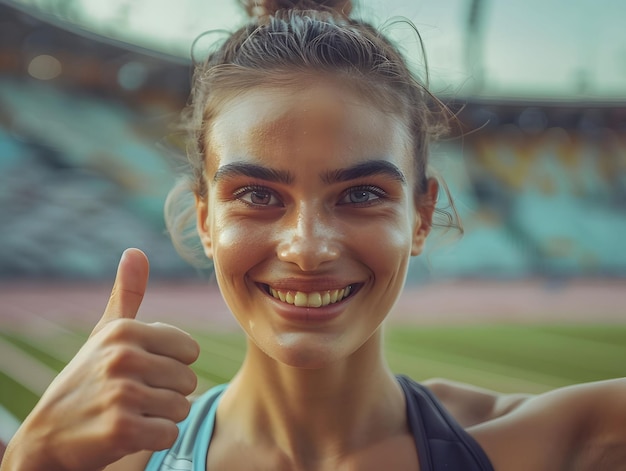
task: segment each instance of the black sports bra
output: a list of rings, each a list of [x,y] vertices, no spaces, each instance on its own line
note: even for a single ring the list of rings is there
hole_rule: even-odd
[[[480,446],[445,409],[431,391],[425,387],[405,376],[400,375],[396,377],[405,392],[408,422],[415,440],[421,471],[494,471],[493,467],[484,451]]]
[[[408,423],[413,434],[418,455],[421,471],[494,471],[485,453],[477,443],[450,415],[428,389],[405,376],[396,377],[405,392]],[[195,401],[188,417],[178,425],[180,430],[178,438],[171,449],[154,453],[145,469],[149,471],[206,471],[207,452],[213,432],[218,401],[228,385],[221,385],[210,390]]]

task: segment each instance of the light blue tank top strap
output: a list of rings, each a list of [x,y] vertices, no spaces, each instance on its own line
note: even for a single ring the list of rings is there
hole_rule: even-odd
[[[220,399],[228,384],[223,384],[209,390],[193,402],[188,418],[178,424],[179,432],[178,438],[170,449],[156,452],[151,457],[145,469],[147,471],[206,471],[207,465],[206,461],[209,444],[213,433],[217,408]]]

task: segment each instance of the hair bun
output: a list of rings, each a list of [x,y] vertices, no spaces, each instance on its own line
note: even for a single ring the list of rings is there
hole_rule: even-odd
[[[352,10],[353,5],[351,0],[239,0],[247,13],[252,18],[259,19],[274,15],[278,10],[315,10],[331,12],[343,16],[348,17]]]

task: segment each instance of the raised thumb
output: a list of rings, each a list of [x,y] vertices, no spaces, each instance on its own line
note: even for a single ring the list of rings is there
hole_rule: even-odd
[[[135,319],[137,313],[143,299],[147,284],[149,275],[149,263],[146,255],[140,249],[126,249],[122,255],[118,266],[117,273],[110,297],[104,313],[99,323],[100,324],[113,320],[123,318]]]

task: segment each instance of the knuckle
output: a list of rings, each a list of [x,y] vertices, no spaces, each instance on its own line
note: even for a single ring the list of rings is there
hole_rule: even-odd
[[[102,331],[106,338],[113,341],[126,339],[133,328],[133,324],[132,320],[126,319],[116,319],[109,322],[103,327]]]
[[[200,352],[200,347],[198,342],[193,338],[185,334],[187,337],[187,344],[190,356],[194,357],[194,360],[199,356]]]
[[[141,403],[142,399],[144,395],[139,384],[132,380],[128,379],[120,379],[110,385],[108,393],[108,403],[110,407],[135,404]]]
[[[169,422],[163,426],[159,434],[155,437],[153,449],[158,450],[162,450],[170,448],[174,443],[178,437],[179,431],[177,426],[174,422]]]
[[[116,376],[122,372],[130,370],[137,366],[138,358],[138,352],[136,348],[131,345],[120,345],[118,344],[108,349],[105,369],[108,376]]]
[[[142,417],[127,413],[117,412],[110,415],[108,423],[106,427],[106,443],[118,453],[123,456],[139,451],[143,449],[155,451],[170,448],[173,444],[178,436],[178,428],[176,424],[167,420],[162,421],[157,424],[148,425]]]
[[[195,362],[198,358],[200,354],[200,347],[197,341],[193,339],[191,339],[191,348],[190,359],[191,357],[190,363],[191,363]]]
[[[192,393],[196,390],[198,381],[197,377],[195,373],[191,368],[187,368],[183,379],[182,392],[183,394],[188,395]]]
[[[191,406],[190,402],[184,397],[178,396],[175,401],[172,401],[172,420],[176,422],[180,422],[186,418],[190,412]]]
[[[139,429],[139,425],[136,417],[126,412],[120,411],[119,410],[110,414],[108,425],[106,428],[110,443],[117,449],[128,451],[134,450],[133,449],[134,438],[138,436]]]

